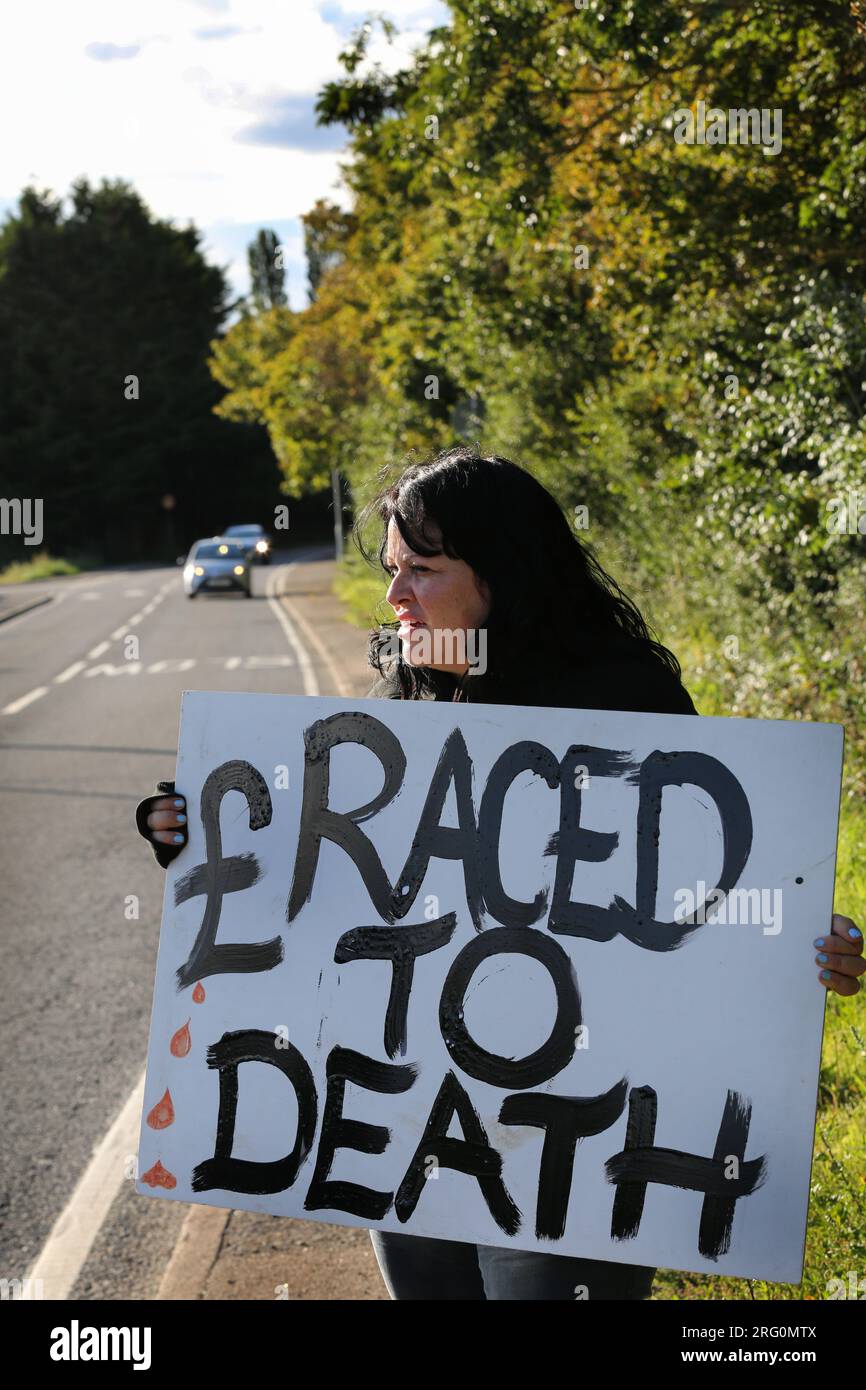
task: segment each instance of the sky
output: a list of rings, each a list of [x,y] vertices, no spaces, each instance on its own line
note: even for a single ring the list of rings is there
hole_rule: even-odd
[[[180,227],[194,221],[203,234],[202,248],[208,260],[224,268],[234,295],[249,291],[246,247],[262,226],[274,229],[283,248],[289,306],[298,311],[308,302],[301,219],[319,197],[350,206],[338,166],[347,159],[345,127],[317,127],[313,104],[323,84],[344,75],[337,56],[354,30],[372,13],[384,13],[398,25],[399,37],[389,46],[378,26],[368,53],[390,72],[404,65],[432,27],[449,21],[449,11],[441,0],[267,0],[26,0],[7,12],[0,54],[0,221],[17,208],[20,192],[28,184],[66,198],[73,180],[84,175],[96,186],[103,177],[128,179],[155,215]]]

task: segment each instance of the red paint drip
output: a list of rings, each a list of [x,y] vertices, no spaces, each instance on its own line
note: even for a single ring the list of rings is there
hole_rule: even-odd
[[[200,1004],[204,1002],[206,997],[204,988],[200,982],[198,982],[195,987],[192,994],[193,1003]]]
[[[175,1113],[169,1090],[167,1088],[163,1097],[151,1110],[146,1118],[146,1122],[152,1129],[163,1129],[174,1123]]]
[[[186,1023],[174,1033],[170,1043],[170,1050],[173,1056],[180,1058],[186,1056],[189,1052],[191,1048],[191,1037],[189,1029],[189,1018]]]
[[[142,1175],[141,1182],[153,1187],[162,1187],[169,1190],[175,1188],[177,1183],[175,1176],[165,1169],[159,1159],[148,1172]]]

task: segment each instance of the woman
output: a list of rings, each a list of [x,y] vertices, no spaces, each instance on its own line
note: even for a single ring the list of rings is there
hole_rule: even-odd
[[[531,475],[506,459],[460,447],[408,468],[394,485],[384,487],[356,521],[355,540],[366,556],[361,531],[375,517],[383,526],[377,559],[392,579],[386,596],[398,623],[371,633],[369,657],[379,677],[368,694],[375,697],[696,714],[674,655],[652,638],[637,608],[576,537],[556,501]],[[650,1296],[654,1268],[420,1237],[402,1233],[370,1232],[382,1275],[393,1299],[643,1299]],[[856,994],[863,971],[862,936],[850,919],[835,914],[831,941],[817,940],[820,983],[844,995]],[[186,841],[183,797],[148,797],[138,809],[138,823],[164,865]],[[173,792],[173,783],[162,783],[157,790]]]

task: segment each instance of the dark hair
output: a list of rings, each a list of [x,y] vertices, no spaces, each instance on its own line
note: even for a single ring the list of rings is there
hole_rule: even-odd
[[[531,473],[507,459],[460,446],[443,451],[425,462],[412,463],[396,480],[383,485],[357,518],[353,533],[356,545],[369,563],[385,566],[388,523],[393,518],[407,546],[425,557],[443,553],[463,560],[491,587],[491,609],[485,625],[494,666],[507,670],[538,657],[538,652],[555,652],[557,662],[585,659],[587,641],[627,638],[645,646],[678,679],[682,668],[673,653],[653,638],[639,610],[601,566],[589,546],[577,538],[557,501]],[[389,632],[398,626],[391,621],[370,633],[369,663],[379,674],[397,677],[402,697],[415,699],[437,688],[437,673],[431,668],[414,666],[398,657],[392,671],[383,669],[383,648],[394,650]],[[364,545],[363,531],[374,516],[384,524],[377,553]],[[429,520],[442,534],[437,544],[425,528]],[[556,617],[564,612],[574,616],[564,630]]]

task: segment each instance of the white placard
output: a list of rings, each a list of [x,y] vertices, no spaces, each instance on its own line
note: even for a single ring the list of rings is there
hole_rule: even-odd
[[[831,926],[843,740],[841,725],[598,711],[192,691],[183,694],[176,785],[188,800],[189,842],[168,870],[151,1027],[137,1189],[142,1194],[364,1227],[642,1265],[797,1283],[801,1281],[824,1008],[811,941]]]

